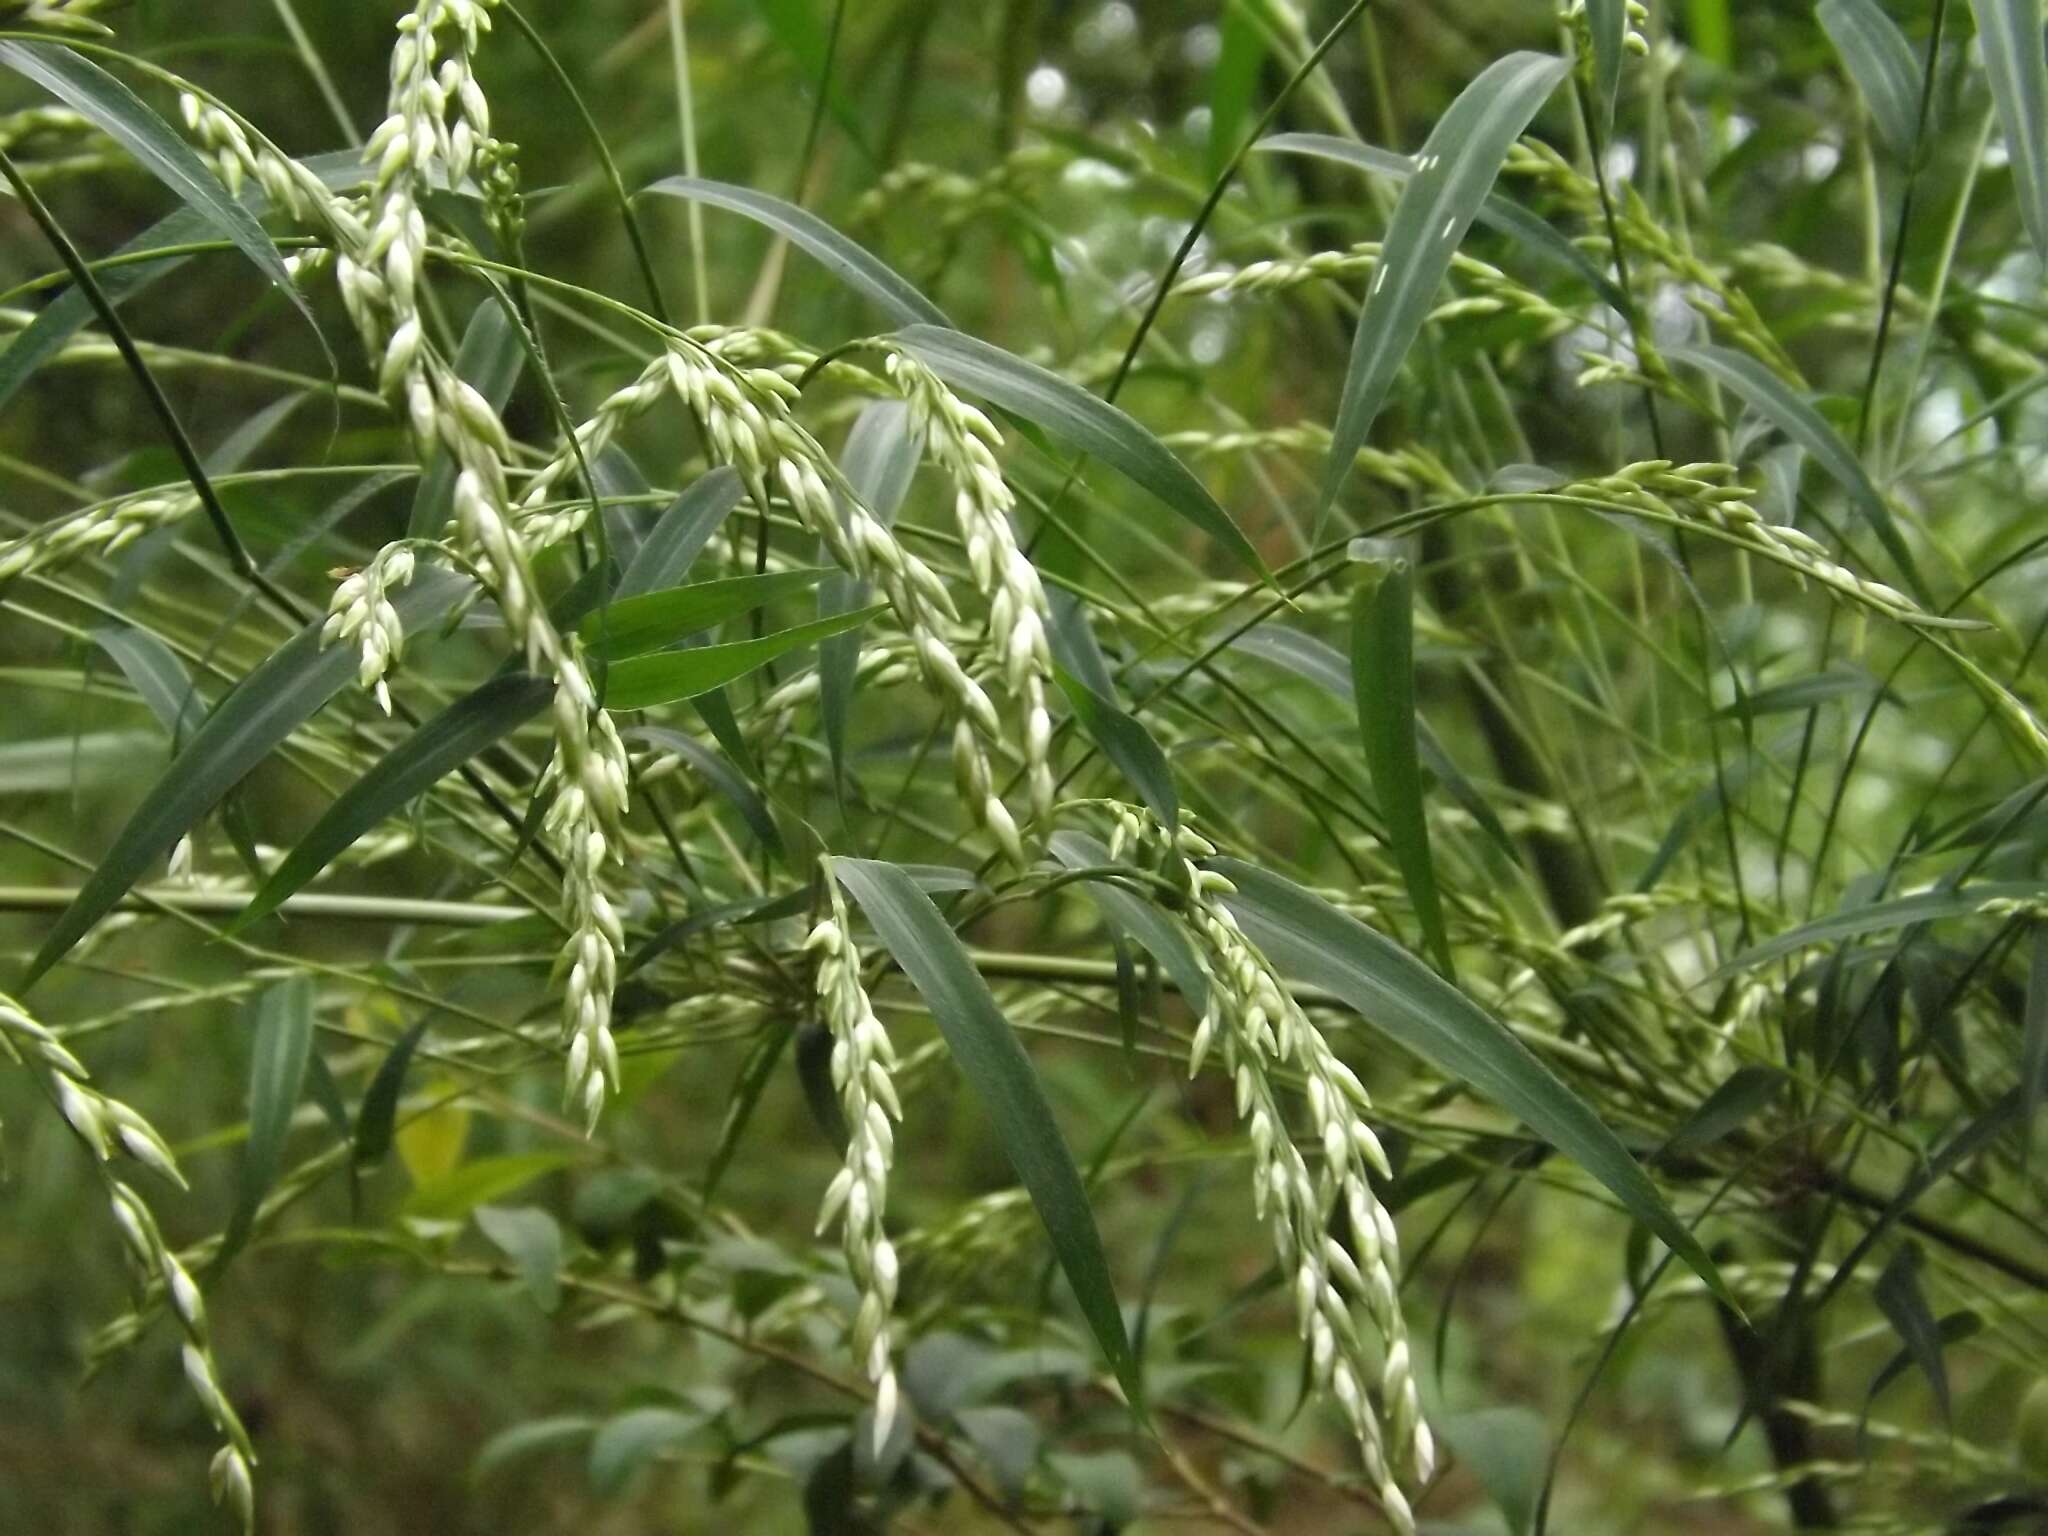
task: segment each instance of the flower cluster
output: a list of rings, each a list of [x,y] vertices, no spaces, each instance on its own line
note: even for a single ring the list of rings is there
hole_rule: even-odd
[[[54,1033],[28,1015],[15,1000],[0,993],[0,1048],[37,1075],[63,1120],[92,1155],[106,1185],[113,1218],[144,1285],[160,1285],[184,1336],[181,1361],[190,1385],[224,1440],[211,1465],[215,1499],[233,1511],[245,1531],[253,1530],[253,1446],[224,1389],[212,1348],[203,1297],[191,1274],[166,1243],[150,1209],[136,1189],[110,1168],[115,1155],[124,1155],[183,1188],[186,1184],[167,1144],[146,1118],[129,1106],[96,1090],[83,1066]]]
[[[200,506],[196,495],[188,491],[164,491],[139,494],[92,507],[0,547],[0,581],[57,567],[91,554],[111,555],[145,534],[181,521]]]
[[[889,1438],[898,1404],[898,1387],[891,1355],[890,1319],[899,1280],[899,1256],[883,1230],[888,1178],[894,1151],[893,1121],[902,1117],[891,1073],[897,1059],[888,1035],[875,1014],[861,978],[861,955],[851,936],[846,905],[826,859],[822,872],[831,909],[810,934],[805,946],[817,956],[816,989],[821,1012],[833,1039],[830,1068],[845,1120],[848,1138],[843,1165],[824,1196],[817,1229],[821,1235],[840,1222],[844,1255],[861,1295],[852,1329],[852,1348],[876,1393],[872,1432],[877,1456]]]
[[[1282,1269],[1291,1276],[1298,1324],[1308,1346],[1311,1380],[1336,1401],[1359,1443],[1362,1459],[1390,1522],[1403,1534],[1415,1531],[1412,1509],[1400,1484],[1426,1482],[1434,1467],[1434,1441],[1422,1414],[1398,1292],[1399,1242],[1391,1216],[1375,1195],[1372,1177],[1391,1177],[1384,1152],[1362,1113],[1371,1106],[1361,1081],[1334,1053],[1255,945],[1244,934],[1224,901],[1230,882],[1196,862],[1215,853],[1214,846],[1183,825],[1172,837],[1141,812],[1119,807],[1110,852],[1117,859],[1142,846],[1166,856],[1187,898],[1186,916],[1207,980],[1207,1000],[1189,1051],[1191,1075],[1217,1050],[1233,1080],[1237,1111],[1254,1149],[1254,1209],[1268,1221]],[[1321,1167],[1315,1172],[1291,1137],[1273,1085],[1276,1072],[1290,1068],[1301,1076]],[[1383,1354],[1375,1373],[1353,1307],[1363,1309],[1379,1336]],[[1349,1227],[1349,1247],[1331,1231],[1339,1213]],[[1366,1385],[1376,1379],[1380,1399],[1376,1407]]]
[[[1055,781],[1051,758],[1052,727],[1045,698],[1053,667],[1047,636],[1048,606],[1038,573],[1017,543],[1011,518],[1016,498],[1003,478],[994,450],[1002,444],[999,432],[982,412],[960,400],[930,369],[906,354],[892,351],[887,358],[887,373],[900,387],[934,459],[955,483],[955,510],[976,586],[989,605],[991,630],[1006,686],[1021,703],[1025,716],[1024,755],[1032,817],[1043,824],[1051,814]],[[963,715],[956,728],[954,763],[964,802],[994,831],[1011,857],[1021,864],[1023,856],[1011,816],[994,793],[986,751],[973,735],[972,717]]]

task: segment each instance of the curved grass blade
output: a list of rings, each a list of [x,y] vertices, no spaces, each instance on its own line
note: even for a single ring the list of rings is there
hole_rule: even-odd
[[[679,586],[616,600],[601,612],[585,616],[579,627],[580,636],[606,658],[619,659],[645,654],[791,595],[811,589],[828,574],[826,568],[801,568],[722,578]]]
[[[1369,574],[1352,600],[1352,676],[1361,743],[1392,849],[1425,939],[1444,975],[1455,982],[1456,973],[1442,912],[1424,808],[1417,736],[1413,657],[1413,599],[1411,570],[1405,558],[1387,562],[1376,578]]]
[[[761,922],[796,915],[806,909],[810,896],[808,888],[800,887],[793,890],[740,900],[694,913],[667,926],[642,943],[621,966],[621,978],[631,976],[664,953],[697,934],[730,924]]]
[[[1696,367],[1738,396],[1812,456],[1843,487],[1861,517],[1870,525],[1904,576],[1914,596],[1924,604],[1928,596],[1916,564],[1896,526],[1887,503],[1855,454],[1811,403],[1792,391],[1780,378],[1755,359],[1715,344],[1673,346],[1664,350],[1668,359]]]
[[[922,450],[922,436],[913,429],[907,406],[902,401],[879,401],[862,408],[840,457],[842,470],[855,494],[884,527],[892,527],[910,487]],[[819,648],[820,717],[836,780],[843,772],[844,744],[860,656],[860,631],[854,630],[822,641]],[[848,573],[835,570],[819,588],[818,617],[827,618],[865,606],[872,600],[869,586]]]
[[[251,1069],[249,1134],[242,1161],[238,1197],[215,1267],[224,1266],[245,1243],[262,1200],[275,1181],[292,1120],[302,1093],[313,1039],[314,997],[311,979],[302,975],[273,985],[258,996],[255,1005],[254,1049]]]
[[[1210,864],[1238,887],[1225,901],[1250,935],[1283,970],[1333,992],[1377,1028],[1449,1076],[1509,1112],[1600,1181],[1630,1213],[1684,1260],[1728,1306],[1736,1306],[1709,1255],[1667,1204],[1634,1158],[1594,1112],[1497,1020],[1392,942],[1290,881],[1237,860],[1221,859]]]
[[[1543,219],[1496,193],[1482,198],[1475,220],[1518,242],[1532,256],[1583,281],[1609,306],[1620,311],[1627,302],[1619,287],[1576,246]],[[1253,147],[1259,151],[1301,154],[1354,165],[1369,172],[1404,182],[1414,176],[1417,167],[1415,158],[1331,135],[1300,132],[1270,135]]]
[[[197,154],[122,82],[70,48],[51,43],[0,40],[0,63],[38,84],[107,133],[147,170],[236,245],[286,296],[318,333],[312,312],[292,280],[279,251],[248,209],[230,195]]]
[[[1509,149],[1568,70],[1565,60],[1549,55],[1517,51],[1491,65],[1462,91],[1428,138],[1391,218],[1373,281],[1360,315],[1332,437],[1331,456],[1321,495],[1318,519],[1330,507],[1430,310],[1458,244],[1480,208]]]
[[[700,202],[741,214],[779,233],[811,255],[844,284],[878,306],[900,325],[951,326],[947,316],[900,274],[825,221],[786,200],[751,188],[702,178],[675,176],[653,183],[642,191]]]
[[[604,706],[611,711],[631,710],[702,696],[747,674],[783,654],[853,628],[885,610],[886,604],[797,626],[751,640],[640,656],[613,664],[608,670]]]
[[[181,739],[186,726],[194,724],[205,714],[205,701],[197,694],[184,667],[163,641],[148,631],[118,624],[94,628],[92,638],[115,662],[131,686],[171,736],[174,744]]]
[[[1055,678],[1082,728],[1139,794],[1151,813],[1171,831],[1179,828],[1179,805],[1170,766],[1162,749],[1141,722],[1061,668],[1055,666]]]
[[[1920,71],[1905,36],[1874,0],[1822,0],[1815,14],[1863,97],[1879,137],[1893,153],[1903,159],[1912,159],[1918,135],[1921,91]]]
[[[364,835],[465,762],[541,711],[555,695],[552,681],[516,671],[494,677],[441,712],[392,749],[328,808],[225,931],[238,934],[274,911]]]
[[[1905,1350],[1928,1380],[1944,1425],[1952,1422],[1950,1389],[1943,1353],[1944,1341],[1918,1282],[1919,1252],[1911,1243],[1903,1244],[1884,1268],[1872,1290],[1873,1298],[1899,1337]]]
[[[1157,960],[1197,1017],[1207,1008],[1207,979],[1195,951],[1175,922],[1147,901],[1107,881],[1090,880],[1082,883],[1087,896],[1101,908],[1107,920],[1132,936]],[[1100,869],[1112,864],[1108,849],[1095,838],[1076,832],[1054,832],[1049,845],[1054,858],[1069,869]]]
[[[57,963],[130,889],[141,874],[295,730],[353,679],[360,660],[349,646],[322,647],[322,620],[317,618],[253,672],[215,708],[137,808],[72,903],[59,918],[33,960],[22,983],[25,990]],[[443,572],[426,572],[393,601],[407,630],[415,633],[447,612],[471,583]]]
[[[409,1064],[430,1023],[431,1015],[416,1022],[395,1043],[380,1065],[358,1109],[352,1160],[358,1168],[380,1163],[392,1145],[398,1106]]]
[[[2044,61],[2042,0],[1971,0],[1982,53],[2013,176],[2015,194],[2023,223],[2038,256],[2048,263],[2048,61]]]
[[[1714,983],[1807,948],[1911,925],[1978,914],[1987,902],[2004,899],[2035,902],[2048,895],[2048,884],[2039,881],[1980,882],[1957,889],[1939,889],[1840,910],[1759,943],[1731,957],[1702,983]]]
[[[1737,1069],[1702,1101],[1692,1114],[1671,1133],[1660,1150],[1661,1157],[1694,1150],[1710,1145],[1736,1130],[1775,1101],[1787,1085],[1786,1075],[1775,1067],[1753,1062]]]
[[[681,579],[743,494],[743,484],[731,468],[721,465],[697,480],[666,509],[641,544],[618,583],[614,598],[622,600],[666,587]]]
[[[930,325],[912,325],[889,338],[955,387],[981,396],[1117,470],[1182,517],[1211,536],[1251,569],[1268,574],[1256,550],[1202,483],[1167,447],[1128,414],[1051,372],[979,339]]]
[[[1594,56],[1594,102],[1603,141],[1611,131],[1619,91],[1626,37],[1625,0],[1587,0],[1586,12]]]
[[[766,803],[754,787],[724,756],[683,733],[655,727],[642,727],[627,733],[631,738],[687,758],[694,770],[710,781],[734,804],[744,821],[763,846],[779,858],[784,852],[784,842]]]
[[[1139,1418],[1144,1418],[1143,1383],[1114,1292],[1105,1254],[1080,1177],[1028,1058],[956,935],[908,875],[896,866],[878,861],[833,859],[834,874],[859,903],[887,949],[923,997],[946,1040],[954,1060],[974,1090],[1020,1180],[1031,1197],[1084,1316]]]
[[[707,1204],[712,1201],[758,1103],[796,1032],[797,1016],[793,1013],[771,1022],[748,1054],[729,1094],[727,1111],[701,1187],[701,1197]]]
[[[1208,181],[1215,182],[1222,174],[1240,144],[1267,50],[1266,39],[1253,19],[1248,4],[1226,4],[1220,30],[1220,45],[1211,77],[1208,105],[1210,115],[1205,170]]]

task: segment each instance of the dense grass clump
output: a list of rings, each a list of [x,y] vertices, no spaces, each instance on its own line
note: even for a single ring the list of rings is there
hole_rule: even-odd
[[[0,1527],[54,1531],[461,1530],[2036,1530],[2048,1516],[2048,1225],[2032,1131],[2048,1075],[2048,796],[2040,455],[2048,100],[2041,0],[1824,0],[1818,8],[1184,3],[419,0],[393,5],[0,3],[0,174],[10,190],[0,353],[0,791],[0,1097],[10,1149]]]

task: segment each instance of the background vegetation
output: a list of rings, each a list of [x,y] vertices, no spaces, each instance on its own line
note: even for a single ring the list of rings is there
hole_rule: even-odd
[[[203,1472],[225,1431],[178,1365],[195,1338],[249,1434],[263,1531],[1384,1530],[1383,1492],[1298,1334],[1293,1272],[1250,1193],[1270,1154],[1233,1092],[1242,1012],[1190,1078],[1207,878],[1117,821],[1178,809],[1219,853],[1315,890],[1312,909],[1235,865],[1237,913],[1371,1097],[1412,1362],[1438,1465],[1395,1475],[1427,1530],[2032,1530],[2048,1522],[2048,1227],[2031,1133],[2048,1059],[2041,442],[2048,146],[2039,0],[1522,5],[1069,0],[523,0],[474,55],[502,156],[424,190],[426,342],[501,399],[515,496],[553,461],[553,508],[606,513],[532,559],[554,611],[625,565],[734,451],[672,400],[565,458],[563,422],[588,420],[674,333],[802,388],[793,416],[879,510],[917,374],[869,345],[921,312],[775,209],[808,208],[1000,355],[914,351],[1000,428],[1001,481],[1048,594],[1059,811],[1036,815],[1026,708],[935,431],[897,523],[961,608],[938,638],[1000,702],[993,785],[1022,824],[1022,862],[953,776],[956,702],[906,648],[902,601],[870,619],[859,687],[799,644],[713,701],[618,711],[635,782],[610,892],[629,956],[611,1019],[624,1067],[594,1133],[562,1091],[562,937],[582,923],[543,772],[561,728],[500,718],[464,768],[380,794],[365,834],[274,914],[226,930],[351,783],[522,652],[497,601],[413,624],[390,715],[350,687],[248,763],[202,762],[192,804],[123,879],[108,874],[212,719],[311,687],[258,672],[389,539],[441,537],[452,477],[316,252],[346,241],[261,194],[214,117],[181,117],[179,79],[350,193],[359,146],[388,114],[396,6],[290,0],[1,5],[9,161],[0,361],[0,976],[53,1037],[0,1028],[0,1530],[139,1533],[223,1529]],[[869,1362],[846,1342],[865,1278],[814,1225],[845,1134],[813,926],[838,900],[895,1051],[903,1113],[888,1182],[902,1412],[877,1462]],[[950,1005],[862,886],[838,896],[817,856],[898,862],[956,924],[1051,1107],[1059,1142],[1021,1142]],[[770,474],[709,534],[692,582],[833,563],[786,483]],[[191,1188],[93,1153],[54,1050],[161,1131]],[[750,593],[713,639],[733,644],[857,607],[850,582],[797,575]],[[205,1293],[209,1326],[179,1326],[158,1259],[128,1266],[107,1190],[136,1189]],[[168,140],[202,153],[277,240],[250,257]],[[1320,1182],[1330,1113],[1290,1056],[1272,1080]],[[645,188],[686,171],[778,200],[763,217]],[[1355,1353],[1380,1391],[1386,1333],[1359,1304]],[[69,240],[120,319],[83,305],[57,242]],[[1369,1266],[1370,1239],[1332,1206],[1331,1241]],[[1046,1198],[1063,1143],[1086,1209]],[[134,115],[67,57],[126,81],[148,112]],[[294,258],[304,314],[261,265]],[[196,485],[216,486],[244,568]]]

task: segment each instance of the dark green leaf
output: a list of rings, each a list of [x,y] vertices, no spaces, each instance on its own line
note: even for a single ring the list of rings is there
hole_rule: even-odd
[[[2022,221],[2039,258],[2048,263],[2048,62],[2044,62],[2042,0],[1972,0],[1982,54],[2006,147]]]
[[[1211,78],[1208,105],[1210,116],[1205,171],[1212,182],[1218,178],[1238,149],[1250,111],[1267,49],[1266,40],[1247,4],[1226,4],[1221,25],[1220,45]]]
[[[727,758],[685,734],[657,727],[640,727],[627,735],[686,759],[697,773],[707,779],[732,803],[761,845],[780,858],[785,844],[768,806],[758,791]]]
[[[735,507],[743,494],[743,483],[731,468],[720,465],[697,480],[663,512],[621,577],[615,595],[627,599],[671,585],[684,576],[713,533]]]
[[[1545,265],[1583,281],[1606,303],[1618,311],[1625,310],[1628,301],[1617,285],[1577,247],[1542,219],[1496,193],[1482,199],[1475,221],[1511,238]],[[1259,151],[1301,154],[1346,163],[1395,180],[1406,181],[1415,175],[1415,158],[1334,136],[1309,133],[1286,133],[1265,137],[1255,146]]]
[[[419,1020],[396,1041],[375,1074],[358,1111],[354,1141],[354,1162],[360,1166],[369,1166],[381,1161],[392,1144],[397,1111],[410,1061],[430,1022],[430,1017]]]
[[[1455,981],[1456,973],[1442,913],[1423,802],[1413,664],[1413,592],[1409,564],[1398,558],[1366,577],[1352,599],[1351,643],[1354,696],[1365,758],[1393,852],[1424,937],[1444,974]]]
[[[271,913],[368,832],[468,760],[541,711],[555,695],[552,681],[515,671],[494,677],[445,709],[396,746],[340,796],[301,839],[229,927],[229,933],[240,932]]]
[[[1594,100],[1603,142],[1611,131],[1619,89],[1626,38],[1625,0],[1587,0],[1586,13],[1594,57]]]
[[[450,1172],[417,1186],[402,1204],[404,1215],[432,1220],[456,1220],[466,1216],[478,1206],[501,1198],[577,1162],[577,1154],[565,1151],[542,1151],[485,1158],[459,1165]]]
[[[1565,60],[1548,55],[1519,51],[1496,62],[1465,87],[1429,136],[1391,218],[1371,287],[1361,310],[1332,437],[1331,459],[1321,498],[1324,509],[1333,501],[1431,308],[1460,241],[1478,212],[1511,146],[1567,71]]]
[[[276,1180],[294,1113],[300,1100],[314,1031],[314,992],[308,977],[295,977],[269,987],[257,997],[254,1008],[254,1038],[249,1097],[249,1135],[244,1151],[236,1205],[223,1240],[217,1264],[225,1265],[248,1239],[260,1203]]]
[[[589,1477],[592,1489],[602,1497],[611,1497],[622,1491],[635,1472],[662,1453],[702,1430],[709,1417],[708,1413],[661,1407],[645,1407],[628,1411],[605,1422],[592,1439],[589,1458]]]
[[[621,977],[630,976],[670,949],[696,935],[725,925],[767,921],[796,914],[805,910],[809,900],[809,890],[800,887],[793,890],[735,901],[696,912],[660,930],[632,953],[621,968]]]
[[[1902,158],[1912,157],[1918,133],[1921,85],[1912,50],[1902,32],[1874,0],[1821,0],[1816,12],[1819,23],[1835,47],[1863,97],[1879,136],[1891,151]]]
[[[562,1239],[559,1226],[548,1212],[532,1206],[514,1208],[480,1205],[472,1213],[480,1232],[515,1264],[531,1297],[542,1312],[552,1313],[560,1301],[561,1286]]]
[[[1951,1421],[1950,1391],[1943,1355],[1943,1338],[1925,1301],[1917,1277],[1919,1254],[1911,1243],[1901,1245],[1873,1287],[1873,1298],[1900,1338],[1906,1351],[1928,1380],[1944,1424]]]
[[[885,610],[882,605],[805,624],[754,639],[635,657],[609,667],[605,693],[605,707],[614,711],[638,709],[703,695],[751,672],[783,654],[853,628]]]
[[[729,1096],[726,1114],[720,1128],[719,1139],[706,1169],[701,1199],[709,1206],[757,1105],[796,1030],[794,1014],[769,1022],[746,1057]]]
[[[878,401],[865,406],[850,433],[841,457],[841,468],[856,497],[886,527],[891,527],[909,490],[922,449],[922,436],[913,429],[907,406],[901,401]],[[861,644],[858,629],[826,639],[819,645],[820,717],[836,776],[842,771],[846,727],[856,681]],[[843,571],[831,574],[819,588],[818,615],[824,619],[869,605],[870,585]]]
[[[471,1467],[471,1479],[479,1481],[501,1466],[536,1452],[585,1438],[594,1430],[596,1421],[589,1416],[570,1414],[529,1421],[509,1428],[493,1436],[479,1451]]]
[[[257,668],[215,708],[128,821],[69,908],[59,918],[32,963],[23,984],[25,989],[62,958],[126,893],[146,868],[163,856],[220,799],[354,677],[360,660],[352,646],[322,647],[320,617]],[[425,572],[393,601],[407,630],[415,632],[447,611],[470,583],[438,572]]]
[[[1779,1069],[1758,1063],[1742,1066],[1718,1085],[1670,1135],[1661,1151],[1667,1156],[1708,1146],[1737,1129],[1774,1102],[1785,1086],[1786,1078]]]
[[[1082,728],[1140,796],[1153,815],[1168,829],[1178,829],[1179,807],[1171,770],[1165,755],[1143,724],[1061,668],[1055,668],[1056,680]]]
[[[810,590],[828,573],[824,568],[800,568],[715,579],[619,598],[600,611],[587,616],[578,627],[581,637],[608,658],[619,659],[645,654],[793,594]]]
[[[1451,1415],[1439,1421],[1443,1436],[1462,1464],[1472,1469],[1514,1536],[1530,1531],[1540,1498],[1548,1459],[1548,1435],[1542,1418],[1527,1408],[1503,1407]]]
[[[119,625],[106,625],[92,631],[93,640],[111,656],[132,687],[164,727],[175,745],[205,713],[205,702],[194,691],[188,674],[166,644],[150,631]]]
[[[1110,922],[1131,935],[1156,959],[1197,1016],[1207,1006],[1207,980],[1199,959],[1180,926],[1148,901],[1106,881],[1084,881],[1083,890],[1099,906]],[[1107,848],[1095,839],[1079,832],[1063,831],[1052,834],[1050,849],[1057,861],[1071,869],[1107,867],[1111,862]]]
[[[1369,1022],[1449,1077],[1503,1108],[1598,1179],[1634,1217],[1648,1227],[1706,1281],[1716,1294],[1733,1305],[1714,1264],[1610,1129],[1503,1025],[1395,944],[1290,881],[1234,859],[1212,864],[1238,887],[1226,901],[1247,932],[1283,970],[1334,993]]]
[[[1229,550],[1238,560],[1263,575],[1266,570],[1255,549],[1199,479],[1154,436],[1129,415],[1056,374],[981,340],[931,325],[915,325],[895,333],[891,339],[954,387],[983,397],[1112,467]]]
[[[295,286],[279,251],[248,209],[230,195],[192,148],[121,82],[72,49],[52,42],[0,41],[0,62],[41,86],[101,129],[223,236],[232,242],[273,282],[312,324],[312,314]]]
[[[878,861],[834,859],[833,873],[857,900],[886,947],[924,999],[1038,1213],[1083,1314],[1137,1413],[1144,1414],[1142,1386],[1084,1187],[1027,1056],[961,944],[931,902],[899,867]]]
[[[1867,672],[1855,668],[1843,667],[1820,672],[1754,691],[1715,712],[1717,718],[1761,717],[1780,713],[1801,712],[1838,698],[1864,698],[1881,691],[1879,682]],[[1892,702],[1898,702],[1893,695],[1885,692],[1884,697]]]
[[[1911,925],[1975,915],[1987,901],[1998,899],[2038,900],[2048,893],[2048,886],[2040,882],[1980,882],[1958,889],[1939,889],[1899,898],[1844,908],[1761,942],[1733,956],[1705,980],[1712,983],[1810,947]]]
[[[1927,593],[1913,558],[1895,524],[1887,503],[1855,454],[1810,402],[1793,392],[1779,377],[1753,358],[1724,347],[1700,344],[1666,348],[1667,358],[1699,368],[1744,401],[1808,453],[1848,492],[1853,506],[1874,531],[1906,579],[1914,595],[1924,602]]]
[[[678,175],[652,184],[645,191],[702,202],[741,214],[776,231],[817,259],[841,282],[878,306],[897,324],[949,327],[947,316],[900,274],[820,218],[776,196],[747,187]]]

